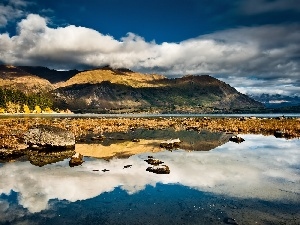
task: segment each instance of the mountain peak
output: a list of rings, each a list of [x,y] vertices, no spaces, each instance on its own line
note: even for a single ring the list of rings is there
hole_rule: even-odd
[[[109,66],[105,66],[98,69],[83,71],[75,75],[65,82],[59,84],[58,87],[63,87],[70,86],[76,84],[96,84],[101,83],[105,81],[108,81],[115,84],[122,84],[134,87],[150,87],[157,86],[157,83],[154,81],[166,79],[166,77],[162,75],[150,74],[145,74],[134,72],[129,69],[125,68],[119,68],[115,69]]]

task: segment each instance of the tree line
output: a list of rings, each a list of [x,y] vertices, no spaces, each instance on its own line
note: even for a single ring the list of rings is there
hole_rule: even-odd
[[[53,107],[53,102],[50,96],[46,94],[42,93],[38,93],[26,94],[19,90],[11,89],[4,89],[0,88],[0,113],[32,113],[30,112],[36,113],[40,113],[43,111],[48,112],[52,112],[51,108]]]

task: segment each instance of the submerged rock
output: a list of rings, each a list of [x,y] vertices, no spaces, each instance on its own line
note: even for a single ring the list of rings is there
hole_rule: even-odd
[[[24,142],[29,145],[29,147],[45,148],[54,149],[74,149],[75,147],[75,137],[73,133],[64,129],[47,125],[38,125],[38,126],[30,128],[24,135]]]

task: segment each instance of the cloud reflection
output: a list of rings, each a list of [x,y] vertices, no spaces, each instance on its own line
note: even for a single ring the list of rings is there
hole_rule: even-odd
[[[105,192],[110,192],[119,186],[129,194],[133,194],[144,189],[148,185],[154,186],[158,183],[169,184],[179,184],[203,191],[243,198],[256,198],[270,200],[279,200],[283,199],[294,200],[299,199],[300,189],[300,171],[299,167],[300,157],[299,147],[300,143],[299,139],[288,140],[275,138],[270,136],[266,137],[257,135],[242,135],[246,141],[240,144],[229,142],[209,152],[199,152],[195,151],[189,152],[181,150],[171,152],[165,151],[151,154],[163,161],[170,167],[171,173],[167,175],[159,175],[144,171],[149,165],[144,161],[148,154],[135,155],[127,159],[115,159],[108,161],[97,159],[85,158],[86,162],[80,167],[68,168],[68,160],[43,167],[34,167],[28,162],[21,162],[7,163],[0,167],[0,194],[10,195],[11,190],[19,193],[19,204],[33,213],[49,208],[49,199],[67,200],[72,202],[95,197]],[[123,165],[132,164],[132,168],[123,169]],[[104,173],[102,169],[111,170]]]

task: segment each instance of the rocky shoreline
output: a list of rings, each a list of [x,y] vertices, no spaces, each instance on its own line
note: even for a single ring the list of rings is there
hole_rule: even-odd
[[[208,130],[214,132],[223,132],[237,134],[254,134],[273,135],[279,138],[300,138],[300,118],[287,118],[283,117],[273,118],[259,118],[253,117],[231,118],[209,118],[205,117],[193,118],[170,118],[160,117],[158,118],[10,118],[0,119],[0,150],[5,151],[23,149],[27,147],[24,141],[24,135],[31,128],[41,125],[54,126],[72,132],[75,137],[76,143],[84,143],[87,135],[98,137],[105,133],[118,132],[125,132],[137,129],[158,130],[169,129],[173,129],[177,131],[184,130],[191,130],[195,131]]]

